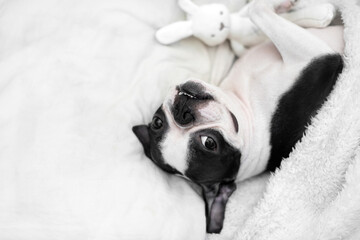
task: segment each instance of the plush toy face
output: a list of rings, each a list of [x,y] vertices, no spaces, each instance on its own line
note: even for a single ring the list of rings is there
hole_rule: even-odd
[[[230,15],[228,9],[224,5],[220,4],[210,4],[199,7],[198,11],[192,16],[190,18],[193,24],[192,25],[193,35],[200,39],[205,43],[210,46],[214,46],[219,44],[225,41],[229,35],[230,23]]]

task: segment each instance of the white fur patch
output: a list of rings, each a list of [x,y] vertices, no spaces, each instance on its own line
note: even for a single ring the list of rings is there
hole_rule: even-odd
[[[172,130],[168,132],[166,136],[160,145],[161,150],[165,163],[169,164],[169,165],[177,170],[182,173],[184,173],[188,167],[187,158],[189,135],[184,135],[181,130],[177,130],[172,129]]]
[[[223,108],[219,107],[219,104],[214,102],[210,102],[204,107],[199,109],[199,112],[201,117],[201,121],[202,123],[215,122],[219,122],[224,121],[224,117],[223,114],[222,109]]]

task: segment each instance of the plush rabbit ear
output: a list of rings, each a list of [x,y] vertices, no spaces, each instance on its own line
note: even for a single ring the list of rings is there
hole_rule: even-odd
[[[191,15],[196,13],[196,12],[199,8],[198,6],[194,4],[191,0],[179,0],[178,3],[181,8],[186,12]]]
[[[160,29],[156,32],[155,36],[157,40],[161,43],[166,45],[169,44],[173,43],[182,39],[190,36],[193,34],[192,27],[192,23],[189,21],[180,21],[171,24]]]

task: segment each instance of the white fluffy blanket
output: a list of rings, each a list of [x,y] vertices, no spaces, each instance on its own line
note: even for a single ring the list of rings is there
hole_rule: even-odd
[[[281,167],[270,179],[263,197],[257,204],[257,198],[251,203],[257,206],[252,210],[244,210],[242,206],[245,201],[250,208],[252,204],[243,199],[242,186],[238,186],[238,193],[231,197],[226,214],[225,226],[221,235],[209,235],[208,239],[284,240],[292,240],[315,239],[321,240],[338,239],[360,239],[360,110],[360,18],[360,3],[352,0],[346,1],[332,1],[340,8],[345,26],[344,38],[346,43],[345,52],[345,67],[331,96],[308,128],[301,142],[297,144],[289,158],[284,161]],[[246,186],[251,189],[255,186],[261,191],[262,182],[252,181],[253,186]]]
[[[97,239],[205,239],[205,221],[203,200],[181,179],[166,175],[145,157],[139,143],[131,130],[133,124],[148,123],[170,85],[192,76],[216,82],[226,74],[234,57],[227,45],[209,49],[195,39],[189,39],[171,47],[164,47],[155,42],[154,33],[157,28],[184,18],[183,12],[179,9],[175,0],[139,0],[123,1],[101,0],[31,0],[8,0],[0,2],[0,234],[0,240]]]

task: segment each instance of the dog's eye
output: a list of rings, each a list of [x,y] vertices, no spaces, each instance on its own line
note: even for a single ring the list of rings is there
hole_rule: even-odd
[[[215,150],[217,146],[217,145],[214,139],[210,137],[206,136],[201,136],[201,141],[204,146],[208,149],[211,150]]]
[[[162,120],[158,117],[154,116],[152,121],[151,125],[153,129],[157,130],[161,128],[162,128],[163,124]]]

